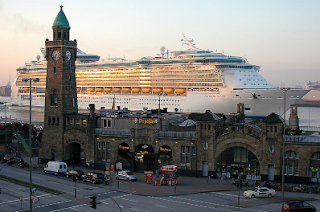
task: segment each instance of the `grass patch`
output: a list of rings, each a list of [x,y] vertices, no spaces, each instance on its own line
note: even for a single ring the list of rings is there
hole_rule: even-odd
[[[7,181],[15,183],[20,185],[29,187],[30,183],[28,182],[27,182],[20,180],[16,179],[6,176],[0,174],[0,178],[4,180],[8,180]],[[65,193],[57,190],[56,190],[46,187],[42,186],[32,183],[33,187],[35,187],[40,190],[43,191],[59,195],[60,194]]]

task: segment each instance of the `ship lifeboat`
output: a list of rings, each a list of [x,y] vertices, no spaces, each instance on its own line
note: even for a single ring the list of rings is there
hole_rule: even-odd
[[[95,90],[97,91],[95,92],[103,92],[105,90],[101,87],[97,87]]]
[[[113,92],[118,93],[121,91],[121,88],[115,87],[111,90],[113,90]]]
[[[141,90],[141,88],[135,87],[137,88],[132,88],[132,92],[135,93],[139,93]]]
[[[164,93],[173,93],[174,91],[174,89],[172,88],[164,88]]]
[[[142,88],[142,92],[144,93],[148,93],[151,92],[151,88]]]
[[[88,87],[87,90],[89,92],[94,92],[95,90],[95,88],[93,87]]]
[[[112,88],[108,87],[104,87],[104,91],[107,92],[111,92],[112,90]]]
[[[130,93],[131,92],[131,88],[122,88],[122,92],[126,93]]]
[[[179,94],[186,93],[186,89],[184,88],[176,88],[175,91],[178,95]]]
[[[162,93],[163,89],[161,88],[153,88],[152,91],[154,93]]]
[[[23,90],[27,92],[29,92],[29,88],[27,87],[23,87]]]
[[[81,88],[79,87],[76,88],[78,94],[79,93],[81,92]]]

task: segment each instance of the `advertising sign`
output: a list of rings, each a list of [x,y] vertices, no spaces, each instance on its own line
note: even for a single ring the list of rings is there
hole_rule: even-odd
[[[116,165],[116,169],[118,170],[122,170],[122,163],[121,162],[117,162]]]

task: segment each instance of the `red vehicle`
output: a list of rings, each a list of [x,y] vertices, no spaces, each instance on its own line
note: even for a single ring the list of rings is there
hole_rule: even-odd
[[[316,208],[312,205],[304,201],[294,200],[290,200],[292,201],[286,201],[282,206],[282,212],[315,212],[316,210]]]

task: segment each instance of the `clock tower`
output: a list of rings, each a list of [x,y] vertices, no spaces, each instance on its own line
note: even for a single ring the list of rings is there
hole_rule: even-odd
[[[64,145],[64,133],[66,130],[66,116],[69,115],[78,113],[75,71],[75,63],[77,56],[77,44],[76,40],[72,41],[69,40],[70,34],[70,28],[69,23],[63,11],[63,6],[60,6],[60,10],[54,21],[52,28],[53,30],[53,40],[49,41],[47,38],[45,42],[46,48],[47,72],[46,83],[45,102],[44,123],[44,127],[41,144],[41,147],[39,151],[39,158],[45,160],[42,162],[49,160],[65,160]]]

